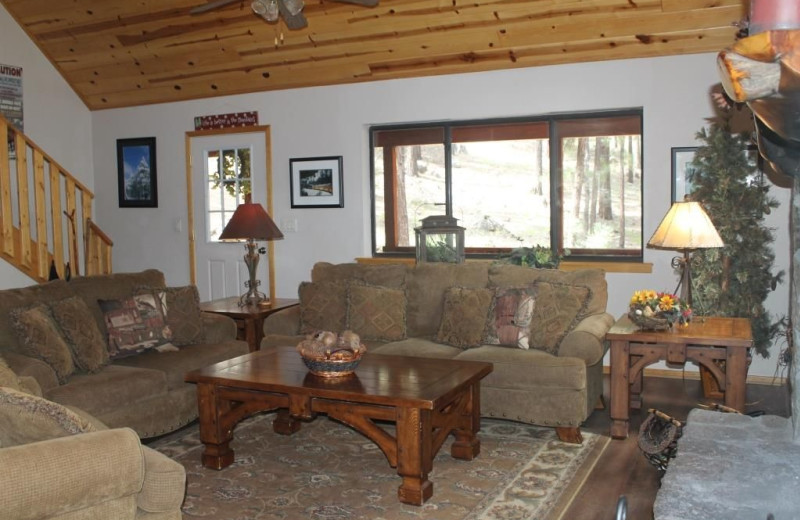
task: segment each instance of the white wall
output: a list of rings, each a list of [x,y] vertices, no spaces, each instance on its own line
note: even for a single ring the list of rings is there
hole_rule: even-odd
[[[93,112],[94,158],[97,169],[94,187],[101,196],[97,209],[100,222],[115,241],[115,271],[125,271],[156,267],[164,271],[170,284],[188,283],[188,231],[176,231],[175,221],[186,221],[184,174],[184,133],[193,129],[193,117],[198,115],[257,110],[261,124],[271,125],[273,158],[275,219],[279,226],[291,219],[297,220],[299,230],[276,244],[277,295],[294,298],[299,281],[306,280],[314,261],[346,262],[370,254],[370,211],[367,127],[372,124],[501,117],[560,112],[636,107],[644,108],[644,236],[647,240],[670,206],[670,147],[697,145],[694,136],[713,113],[708,92],[718,81],[714,54],[556,66],[260,93],[177,103]],[[159,209],[119,209],[116,200],[115,140],[123,137],[157,136]],[[345,208],[341,209],[290,209],[288,165],[291,157],[343,155]],[[671,252],[645,250],[645,261],[654,263],[653,274],[609,274],[609,311],[616,315],[624,314],[631,292],[636,289],[673,290],[678,280],[670,266]],[[788,270],[788,190],[774,190],[783,205],[768,218],[771,225],[777,228],[776,250],[778,269]],[[788,288],[785,284],[772,294],[766,305],[776,315],[788,313]],[[750,374],[773,375],[776,352],[770,360],[754,359]]]
[[[90,111],[4,8],[0,4],[0,63],[23,67],[23,106],[25,134],[63,167],[89,188],[93,186],[94,169],[92,153],[92,125]],[[0,261],[0,289],[32,284],[30,279],[5,262]]]

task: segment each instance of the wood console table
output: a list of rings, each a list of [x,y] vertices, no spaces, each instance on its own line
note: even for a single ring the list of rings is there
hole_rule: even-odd
[[[724,393],[724,402],[727,406],[744,412],[747,368],[749,364],[749,348],[753,346],[750,322],[748,318],[698,317],[686,327],[676,327],[667,331],[642,331],[624,315],[612,326],[605,338],[611,342],[611,394],[610,415],[612,420],[611,431],[612,438],[627,439],[629,427],[629,408],[641,409],[642,376],[645,367],[660,360],[682,365],[687,361],[693,361],[709,370],[719,382],[719,387]],[[725,361],[723,367],[714,361]]]
[[[235,296],[201,303],[200,307],[202,311],[224,315],[234,319],[237,325],[237,339],[244,340],[248,343],[250,352],[259,350],[261,340],[263,336],[263,323],[265,318],[274,312],[300,304],[298,299],[278,298],[266,305],[251,305],[239,306],[239,297]]]

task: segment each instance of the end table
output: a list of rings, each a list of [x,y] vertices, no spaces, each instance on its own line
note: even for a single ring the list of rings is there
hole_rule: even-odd
[[[237,323],[237,339],[244,340],[248,343],[250,352],[259,350],[261,340],[263,336],[263,323],[265,318],[271,314],[283,309],[291,307],[299,304],[299,300],[279,298],[272,301],[267,305],[251,305],[239,306],[240,296],[225,298],[201,303],[200,307],[202,311],[228,316]]]
[[[665,331],[649,331],[640,329],[624,315],[611,328],[605,336],[610,343],[611,362],[611,437],[619,439],[627,438],[629,428],[629,408],[640,409],[644,367],[660,360],[682,365],[687,361],[692,361],[709,370],[719,382],[719,387],[724,393],[724,405],[744,412],[745,403],[746,379],[752,341],[750,320],[746,318],[708,317],[697,317],[686,327],[678,327]],[[726,361],[721,367],[716,361]]]

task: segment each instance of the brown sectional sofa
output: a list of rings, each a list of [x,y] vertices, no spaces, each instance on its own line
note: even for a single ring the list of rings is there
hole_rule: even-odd
[[[197,418],[196,387],[183,381],[185,372],[247,353],[248,349],[246,342],[236,340],[236,324],[227,317],[203,313],[201,317],[205,331],[203,343],[180,346],[177,351],[161,352],[150,350],[135,356],[114,360],[95,373],[76,371],[61,385],[52,367],[42,360],[24,355],[11,322],[9,311],[38,303],[58,300],[78,295],[86,302],[101,332],[107,331],[97,299],[117,299],[129,296],[139,287],[165,287],[164,274],[156,270],[147,270],[139,273],[125,273],[75,278],[69,281],[58,280],[24,288],[0,291],[0,355],[19,377],[29,376],[36,380],[43,397],[51,401],[88,412],[110,428],[130,427],[142,438],[154,437],[177,429]]]
[[[476,262],[457,265],[425,263],[411,267],[399,264],[371,265],[317,263],[312,270],[311,282],[320,284],[337,282],[402,289],[406,297],[405,320],[405,338],[394,341],[365,341],[369,354],[398,355],[483,361],[494,363],[494,372],[481,382],[481,411],[484,416],[503,418],[533,424],[556,427],[560,438],[580,442],[580,426],[592,412],[602,395],[602,364],[606,348],[604,336],[614,321],[613,316],[606,312],[607,288],[604,272],[600,270],[582,270],[569,272]],[[556,355],[534,348],[526,350],[510,346],[482,345],[465,349],[435,341],[442,319],[445,294],[450,287],[497,289],[532,285],[538,282],[548,282],[553,286],[571,286],[588,289],[586,302],[559,341]],[[301,319],[307,310],[301,305],[272,314],[265,321],[261,349],[282,345],[293,345],[302,339]],[[341,312],[341,301],[322,302],[334,312]],[[557,302],[540,302],[541,307],[557,308]],[[531,331],[538,325],[534,321]]]

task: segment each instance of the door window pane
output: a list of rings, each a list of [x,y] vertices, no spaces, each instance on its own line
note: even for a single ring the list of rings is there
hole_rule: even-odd
[[[206,214],[207,228],[206,241],[211,242],[216,242],[233,213],[240,203],[251,202],[252,185],[251,178],[251,147],[243,147],[223,150],[209,150],[205,152],[206,182],[207,186],[206,195]]]

